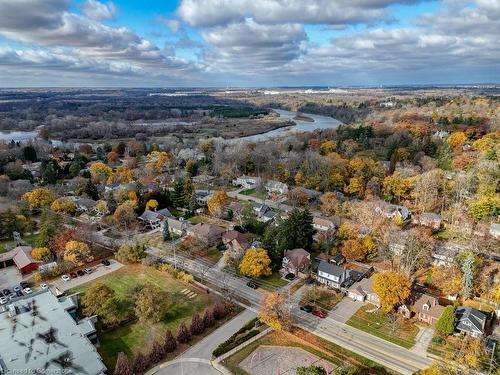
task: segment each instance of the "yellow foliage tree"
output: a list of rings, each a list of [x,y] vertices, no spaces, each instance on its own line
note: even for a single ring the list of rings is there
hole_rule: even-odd
[[[335,215],[339,209],[340,207],[340,202],[336,194],[332,192],[327,192],[322,195],[320,199],[321,201],[321,210],[327,214],[330,215]]]
[[[151,171],[157,174],[162,173],[168,161],[170,161],[172,157],[170,153],[162,151],[153,151],[147,155],[146,168]]]
[[[484,154],[487,154],[493,151],[496,151],[497,155],[500,155],[500,131],[489,133],[477,140],[472,144],[473,148],[480,151]]]
[[[207,204],[208,209],[211,214],[218,217],[222,216],[223,208],[228,205],[229,201],[229,197],[225,191],[217,191],[208,199]]]
[[[30,209],[39,209],[46,206],[50,205],[53,201],[53,197],[51,192],[47,189],[43,188],[38,188],[26,193],[22,196],[22,200],[28,203]]]
[[[104,215],[108,213],[109,211],[107,203],[105,200],[98,200],[96,204],[96,210],[100,213]]]
[[[65,247],[64,260],[71,262],[78,265],[83,265],[84,263],[92,261],[93,259],[89,246],[85,243],[73,240],[71,240],[66,243]]]
[[[52,257],[52,253],[50,251],[47,247],[36,247],[32,249],[31,255],[33,259],[40,261],[46,262],[50,261]]]
[[[278,292],[274,292],[276,293],[267,294],[263,301],[258,315],[259,319],[273,329],[279,331],[290,328],[292,323],[291,317],[286,305],[284,296]]]
[[[129,166],[125,165],[117,168],[116,171],[112,177],[113,182],[124,183],[129,183],[134,181],[134,176],[133,172],[130,168]],[[109,183],[109,178],[108,181]]]
[[[349,179],[349,184],[347,184],[344,188],[344,192],[348,194],[361,196],[363,195],[364,185],[362,178],[357,177],[353,177]]]
[[[266,250],[261,248],[247,250],[240,263],[239,268],[241,273],[245,275],[253,278],[257,278],[263,276],[269,275],[273,272],[269,266],[271,261]]]
[[[150,199],[146,204],[146,208],[152,210],[156,210],[159,204],[157,200],[153,199]]]
[[[406,177],[402,176],[399,172],[393,174],[384,178],[383,183],[383,191],[384,195],[387,199],[391,201],[395,200],[399,202],[399,201],[403,199],[407,199],[411,198],[412,189],[415,183],[415,178],[411,177]]]
[[[335,151],[337,145],[335,141],[331,140],[330,140],[323,142],[320,147],[320,150],[323,155],[327,155]]]
[[[95,162],[90,166],[90,170],[91,176],[93,181],[97,183],[104,183],[109,180],[107,179],[112,179],[112,176],[113,172],[111,167],[102,162]]]
[[[460,132],[455,132],[450,135],[447,139],[447,143],[454,149],[458,149],[462,147],[467,140],[467,136],[464,132],[458,131]]]
[[[403,275],[393,272],[383,272],[381,273],[377,273],[374,278],[373,287],[374,292],[379,296],[382,308],[386,311],[389,312],[393,311],[396,307],[402,304],[407,300],[411,293],[411,282]]]
[[[136,215],[133,207],[129,204],[124,203],[124,204],[119,205],[113,215],[113,220],[116,225],[121,228],[129,228],[136,220]]]
[[[75,213],[77,208],[75,203],[69,199],[64,197],[60,198],[59,198],[52,202],[51,207],[52,210],[56,212],[60,212],[69,214],[73,214]]]

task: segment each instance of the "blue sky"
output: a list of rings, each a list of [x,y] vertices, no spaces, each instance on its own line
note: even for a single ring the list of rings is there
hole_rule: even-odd
[[[500,0],[223,0],[1,0],[0,5],[0,86],[217,86],[307,86],[421,84],[498,83],[500,75],[500,45],[497,40],[500,33]]]

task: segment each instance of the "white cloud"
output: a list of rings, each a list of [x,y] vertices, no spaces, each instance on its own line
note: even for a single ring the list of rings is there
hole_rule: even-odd
[[[83,4],[82,9],[84,13],[88,18],[96,20],[101,20],[112,19],[116,12],[116,8],[113,2],[109,1],[105,4],[99,1],[95,0],[88,0]]]

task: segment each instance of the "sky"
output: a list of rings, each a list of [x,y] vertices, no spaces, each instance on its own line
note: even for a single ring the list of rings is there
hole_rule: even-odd
[[[0,0],[0,87],[238,87],[387,85],[500,83],[500,0]]]

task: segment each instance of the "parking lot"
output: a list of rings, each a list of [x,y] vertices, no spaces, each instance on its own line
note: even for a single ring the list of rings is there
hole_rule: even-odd
[[[17,285],[22,281],[23,281],[23,278],[21,274],[15,266],[11,266],[11,267],[4,268],[0,270],[0,290],[7,289],[9,289]]]
[[[67,281],[62,280],[60,277],[53,281],[48,284],[52,291],[56,288],[61,292],[68,290],[98,278],[104,276],[121,268],[123,264],[113,259],[110,260],[110,265],[108,266],[101,264],[96,265],[92,267],[93,269],[92,273],[81,276],[76,277],[71,279]]]

